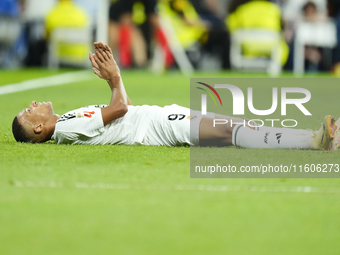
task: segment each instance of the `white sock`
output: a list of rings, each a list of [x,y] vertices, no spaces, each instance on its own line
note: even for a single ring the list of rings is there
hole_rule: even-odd
[[[312,149],[311,140],[311,135],[308,131],[302,134],[297,134],[290,131],[293,129],[284,128],[280,129],[279,132],[275,132],[275,128],[268,129],[266,132],[262,131],[256,131],[250,128],[238,125],[234,127],[232,134],[232,141],[233,145],[234,145],[246,148],[256,148],[279,149]]]

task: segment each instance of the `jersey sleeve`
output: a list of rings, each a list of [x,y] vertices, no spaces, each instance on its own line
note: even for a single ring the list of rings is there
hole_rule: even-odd
[[[96,136],[101,134],[105,131],[100,107],[90,107],[86,108],[81,108],[77,110],[69,112],[65,114],[59,118],[56,124],[55,131],[52,137],[57,143],[76,144],[88,139]]]

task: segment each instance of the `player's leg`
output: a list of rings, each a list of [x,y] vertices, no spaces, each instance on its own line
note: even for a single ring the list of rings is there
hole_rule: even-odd
[[[327,150],[331,149],[332,145],[332,141],[334,138],[334,134],[336,127],[334,118],[331,116],[326,116],[323,123],[321,128],[317,132],[310,131],[302,132],[300,131],[294,132],[294,129],[285,129],[269,128],[267,127],[266,131],[254,131],[258,133],[257,134],[248,130],[241,126],[236,126],[234,129],[234,144],[242,147],[249,148],[273,148],[280,149],[278,148],[287,149],[314,149]]]
[[[199,134],[199,142],[200,146],[227,146],[232,144],[238,146],[246,148],[257,148],[280,149],[320,149],[327,150],[331,148],[334,137],[334,132],[336,128],[334,123],[334,119],[330,116],[326,116],[323,124],[320,130],[316,132],[309,131],[303,132],[299,131],[295,132],[293,129],[279,129],[266,127],[266,131],[258,131],[248,127],[243,124],[233,125],[214,125],[214,119],[205,117],[201,119]],[[226,119],[230,122],[234,119],[234,121],[244,121],[243,119],[227,117],[228,116],[216,116],[217,118]]]
[[[211,117],[203,117],[199,125],[199,146],[216,146],[220,147],[232,145],[232,135],[233,129],[236,124],[244,123],[247,128],[253,131],[255,128],[248,125],[249,120],[242,118],[238,118],[216,114],[214,117],[210,116]],[[213,121],[218,120],[220,121]]]

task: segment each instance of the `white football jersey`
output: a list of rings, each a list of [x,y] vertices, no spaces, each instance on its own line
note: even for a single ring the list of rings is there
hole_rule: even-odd
[[[145,105],[139,106],[128,106],[128,111],[124,117],[115,120],[104,126],[101,112],[101,108],[107,105],[93,105],[71,111],[61,116],[57,121],[52,139],[59,144],[101,144],[156,145],[163,145],[172,146],[186,144],[192,144],[190,141],[190,109],[175,105],[162,107]]]

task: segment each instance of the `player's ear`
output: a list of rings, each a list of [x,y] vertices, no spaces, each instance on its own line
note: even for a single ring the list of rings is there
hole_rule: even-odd
[[[43,131],[44,125],[42,123],[34,125],[33,131],[34,129],[35,134],[39,134]]]

